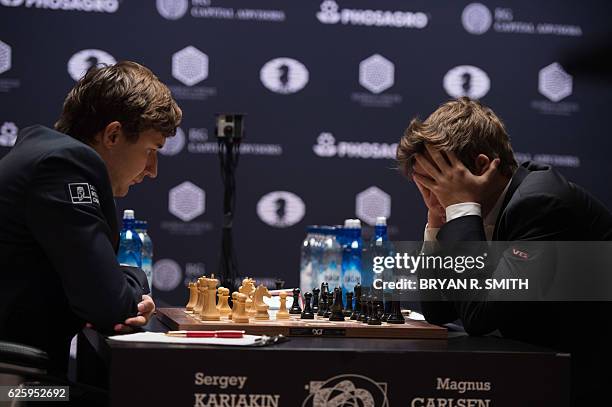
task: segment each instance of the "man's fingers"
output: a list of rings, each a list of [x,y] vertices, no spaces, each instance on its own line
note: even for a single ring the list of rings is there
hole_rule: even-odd
[[[124,321],[125,326],[126,325],[141,326],[146,324],[147,320],[145,316],[140,315],[138,316],[129,318]]]
[[[427,177],[425,177],[419,174],[414,174],[415,180],[419,183],[420,183],[425,187],[431,191],[436,185],[435,181],[434,181]]]
[[[428,152],[432,159],[439,169],[443,172],[450,167],[448,163],[442,154],[440,150],[433,146],[428,144],[424,144]]]
[[[494,175],[498,168],[500,163],[500,160],[501,159],[497,158],[493,160],[489,166],[489,168],[481,175],[487,179]]]
[[[451,166],[454,166],[458,164],[462,164],[460,160],[459,160],[454,152],[449,150],[450,151],[445,151],[446,154],[451,164]]]
[[[416,160],[426,173],[434,179],[440,174],[440,171],[423,155],[417,153],[416,155],[415,153],[415,158]],[[423,176],[419,174],[415,174],[416,175],[420,175],[422,178]]]

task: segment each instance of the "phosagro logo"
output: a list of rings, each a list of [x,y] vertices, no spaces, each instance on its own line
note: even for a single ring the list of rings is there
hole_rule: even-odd
[[[161,16],[169,20],[176,20],[182,18],[186,14],[189,5],[188,0],[156,0],[156,6],[158,11]]]
[[[172,156],[177,154],[181,152],[185,146],[186,140],[185,134],[181,128],[177,126],[175,135],[171,137],[167,137],[164,144],[163,148],[159,150],[159,153],[166,156]]]
[[[428,25],[428,17],[425,13],[419,12],[397,11],[362,9],[340,9],[336,1],[330,0],[324,0],[320,6],[320,10],[316,15],[320,23],[327,24],[335,24],[340,23],[346,25],[359,25],[385,27],[408,28],[414,28],[421,29]]]
[[[309,390],[309,394],[302,404],[302,407],[331,406],[356,406],[379,407],[389,407],[389,402],[387,396],[387,383],[381,382],[377,382],[366,376],[354,374],[341,374],[323,381],[311,381],[305,388]]]
[[[286,191],[274,191],[263,196],[258,202],[256,210],[258,215],[263,222],[271,226],[282,228],[288,227],[294,225],[302,220],[305,214],[305,205],[302,199],[294,193]]]
[[[371,159],[396,159],[397,143],[390,144],[374,142],[346,142],[342,141],[337,143],[335,138],[331,132],[322,132],[317,138],[317,144],[313,146],[313,150],[316,156],[327,158],[336,156],[339,157]]]
[[[153,285],[155,289],[162,291],[171,291],[179,286],[183,279],[181,268],[177,262],[171,259],[161,259],[154,263],[153,268]]]
[[[18,128],[14,122],[4,122],[0,129],[0,146],[7,147],[11,147],[15,144],[17,137],[18,132]]]
[[[276,93],[287,94],[296,93],[305,87],[309,80],[309,73],[304,64],[294,59],[284,57],[280,57],[267,62],[261,69],[260,74],[260,79],[263,85],[268,89]]]
[[[443,80],[443,87],[450,96],[457,98],[465,96],[474,99],[479,99],[485,96],[488,92],[490,88],[490,80],[488,76],[484,71],[477,67],[468,65],[458,66],[448,71]]]
[[[491,13],[485,5],[478,3],[472,3],[467,5],[463,11],[461,18],[463,26],[467,32],[477,35],[483,34],[488,31],[491,26],[493,18]]]
[[[31,7],[55,10],[92,12],[115,13],[119,7],[119,0],[65,0],[61,1],[57,0],[0,0],[0,5],[11,7],[25,6],[27,8],[33,8]]]
[[[97,49],[87,49],[78,52],[73,55],[68,62],[67,67],[69,75],[76,81],[78,81],[86,74],[89,69],[100,65],[104,66],[117,64],[114,57],[105,51]]]

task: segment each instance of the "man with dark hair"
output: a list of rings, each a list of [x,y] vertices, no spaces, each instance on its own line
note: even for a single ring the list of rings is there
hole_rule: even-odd
[[[22,343],[41,348],[48,353],[50,361],[49,372],[65,376],[71,339],[87,322],[102,332],[127,331],[130,326],[144,326],[156,308],[150,296],[146,277],[141,270],[122,267],[117,263],[118,229],[114,197],[125,196],[132,185],[157,174],[157,151],[162,148],[166,137],[173,135],[183,115],[168,90],[150,70],[134,62],[121,62],[111,66],[90,69],[68,94],[55,130],[40,126],[33,126],[22,130],[14,147],[0,162],[0,340]]]
[[[612,216],[606,207],[582,188],[568,181],[549,165],[527,162],[518,167],[514,158],[509,138],[501,121],[491,109],[466,97],[443,104],[424,121],[413,119],[399,144],[397,154],[400,169],[415,182],[428,209],[425,239],[447,246],[454,242],[495,240],[500,241],[599,241],[612,240]],[[609,360],[610,352],[607,348],[608,336],[599,332],[593,336],[576,327],[568,327],[566,323],[573,314],[582,320],[581,326],[596,325],[599,319],[604,325],[602,332],[610,332],[608,315],[603,321],[594,311],[611,309],[607,304],[490,302],[483,296],[471,300],[464,298],[460,301],[426,301],[422,303],[423,314],[430,323],[443,324],[460,319],[468,334],[481,335],[497,330],[506,337],[543,345],[572,353],[572,370],[573,400],[576,405],[589,405],[586,400],[595,400],[599,392],[597,378],[587,374],[593,361]],[[511,266],[505,259],[493,268],[506,270]],[[517,263],[536,262],[534,258]]]

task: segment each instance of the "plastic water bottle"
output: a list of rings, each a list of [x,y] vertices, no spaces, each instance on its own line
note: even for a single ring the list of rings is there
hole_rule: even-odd
[[[138,234],[135,229],[134,211],[129,209],[124,211],[123,222],[123,227],[120,233],[120,239],[118,255],[118,262],[123,265],[138,267],[142,267],[142,258],[141,254],[142,248],[142,242]]]
[[[321,228],[322,242],[322,251],[321,272],[319,280],[319,284],[323,282],[327,282],[330,290],[333,291],[334,288],[341,287],[342,254],[342,247],[338,242],[336,236],[337,230],[333,227],[328,226]]]
[[[394,256],[394,249],[390,242],[389,242],[387,230],[386,217],[377,217],[373,236],[367,247],[367,265],[362,272],[363,286],[372,287],[375,279],[381,279],[384,281],[390,281],[392,278],[393,270],[384,269],[383,273],[374,273],[373,268],[373,262],[375,257],[383,257]]]
[[[317,255],[313,256],[313,247],[317,245],[317,240],[316,236],[319,229],[315,226],[309,226],[306,228],[307,234],[301,246],[300,273],[300,286],[301,292],[311,291],[313,287],[317,285],[317,276],[318,272]]]
[[[148,226],[147,221],[136,220],[135,224],[135,228],[142,242],[141,259],[142,257],[142,270],[145,272],[151,292],[152,292],[153,288],[152,282],[153,278],[153,270],[152,266],[153,262],[153,243],[148,233]]]
[[[362,257],[363,242],[361,236],[361,224],[359,220],[353,218],[349,223],[345,233],[345,245],[343,249],[342,264],[342,273],[341,277],[342,283],[342,288],[344,292],[352,292],[355,286],[361,283]]]

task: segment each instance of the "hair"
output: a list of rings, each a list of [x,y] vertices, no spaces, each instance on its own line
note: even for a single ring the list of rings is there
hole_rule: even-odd
[[[500,157],[499,171],[506,176],[511,176],[518,166],[510,142],[509,137],[501,120],[491,109],[465,96],[456,100],[452,100],[443,104],[423,122],[416,118],[412,120],[400,141],[397,151],[397,159],[400,171],[407,176],[411,174],[415,159],[414,154],[424,152],[426,144],[434,146],[443,151],[452,151],[458,158],[472,173],[476,173],[475,160],[479,154],[484,154],[491,160]]]
[[[152,129],[159,131],[166,137],[173,136],[182,118],[182,112],[172,97],[170,90],[147,68],[137,63],[129,61],[122,61],[114,65],[99,67],[92,67],[68,94],[64,102],[62,113],[54,128],[88,144],[92,144],[96,135],[110,123],[116,120],[120,123],[128,141],[136,142],[141,132]]]

